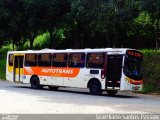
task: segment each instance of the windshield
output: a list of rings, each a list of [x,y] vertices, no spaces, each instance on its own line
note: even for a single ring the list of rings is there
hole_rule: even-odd
[[[124,68],[123,71],[124,69],[124,74],[128,77],[132,79],[139,80],[143,79],[142,78],[142,68],[141,70],[142,57],[136,57],[127,55],[125,58],[124,64]]]

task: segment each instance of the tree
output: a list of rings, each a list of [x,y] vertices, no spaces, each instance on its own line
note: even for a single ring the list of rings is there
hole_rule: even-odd
[[[130,23],[130,28],[127,32],[128,37],[132,40],[130,41],[134,41],[129,43],[131,44],[129,45],[133,45],[130,47],[139,48],[154,48],[153,41],[154,31],[154,27],[152,25],[152,20],[150,14],[148,12],[144,11],[145,12],[140,12],[139,16],[136,18],[131,22]]]
[[[91,1],[83,0],[75,0],[77,1],[73,1],[71,7],[71,11],[69,15],[69,21],[70,36],[70,40],[71,38],[70,44],[76,48],[93,47],[120,47],[124,44],[127,37],[127,32],[129,23],[136,17],[138,16],[139,10],[139,5],[140,3],[135,0],[111,0],[107,1],[101,0],[89,0]]]
[[[25,32],[24,36],[29,39],[30,43],[30,49],[33,49],[33,43],[35,38],[39,33],[42,29],[42,17],[46,16],[44,15],[42,11],[44,10],[44,11],[46,10],[41,7],[44,5],[46,5],[42,3],[46,1],[42,0],[25,0],[24,3],[24,11],[25,9],[24,13],[25,17],[24,23],[25,25],[23,27]]]
[[[21,31],[22,33],[21,27],[22,29],[21,24],[21,20],[22,16],[20,16],[24,13],[22,12],[23,10],[23,5],[22,7],[23,2],[20,0],[1,0],[0,5],[1,6],[0,9],[1,16],[0,17],[0,21],[1,25],[0,23],[1,35],[2,39],[12,40],[13,48],[14,51],[14,44],[17,44],[21,39]]]
[[[55,36],[57,32],[57,28],[60,24],[61,20],[64,15],[70,11],[70,1],[68,0],[51,0],[45,1],[47,0],[42,0],[43,2],[44,3],[39,6],[40,15],[39,13],[40,17],[41,22],[42,20],[42,26],[40,26],[44,29],[42,30],[48,31],[50,35],[50,48],[54,48],[58,47],[56,46],[57,42],[56,41]]]
[[[129,24],[134,18],[138,16],[139,10],[139,5],[140,3],[135,0],[111,0],[106,3],[108,7],[106,10],[104,9],[106,12],[107,13],[102,14],[100,21],[103,21],[103,24],[106,30],[107,30],[108,46],[111,47],[120,47],[124,46],[125,41],[126,43],[127,34],[126,34],[128,30]],[[113,36],[108,36],[111,34]]]
[[[71,6],[71,10],[69,14],[68,15],[68,19],[67,24],[68,22],[68,27],[70,34],[68,34],[68,44],[69,44],[71,48],[79,48],[92,47],[92,45],[95,45],[93,39],[91,38],[93,38],[91,34],[94,33],[94,29],[93,25],[96,20],[96,15],[98,14],[94,11],[96,11],[98,6],[100,2],[99,0],[89,0],[91,1],[85,0],[73,0]]]
[[[160,1],[158,0],[147,0],[143,1],[142,11],[143,10],[148,11],[148,14],[149,12],[153,21],[152,20],[153,23],[154,28],[155,26],[155,43],[156,49],[159,49],[160,47]]]

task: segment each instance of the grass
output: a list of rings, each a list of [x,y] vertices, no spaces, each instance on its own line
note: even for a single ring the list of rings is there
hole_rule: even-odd
[[[1,79],[5,80],[6,78],[6,61],[7,51],[11,49],[9,47],[11,46],[7,45],[9,46],[3,46],[0,50],[0,79]]]
[[[0,62],[0,79],[1,79],[5,80],[6,78],[6,58],[5,57],[1,57]]]
[[[150,83],[151,84],[148,83],[144,85],[143,86],[142,90],[138,91],[134,91],[132,92],[143,94],[153,94],[160,95],[160,89],[157,89],[154,84]]]
[[[147,93],[151,93],[155,91],[155,86],[151,84],[150,85],[148,84],[146,85],[144,85],[142,89],[142,93],[146,94]]]

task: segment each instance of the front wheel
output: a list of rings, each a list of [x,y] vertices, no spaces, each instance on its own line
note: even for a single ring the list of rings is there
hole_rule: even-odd
[[[92,95],[98,95],[102,94],[101,85],[99,81],[95,81],[91,82],[91,83],[89,87],[90,93]]]
[[[108,94],[108,95],[113,96],[119,91],[117,90],[106,90]]]
[[[40,85],[40,82],[38,77],[34,76],[35,77],[32,77],[30,82],[31,86],[31,88],[36,89],[42,89],[43,87],[44,86]]]

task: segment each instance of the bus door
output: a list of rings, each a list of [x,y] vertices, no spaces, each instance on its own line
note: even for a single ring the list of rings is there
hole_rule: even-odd
[[[14,71],[13,74],[15,83],[16,82],[22,82],[23,76],[23,64],[24,56],[15,56],[14,59]]]
[[[122,66],[123,56],[121,55],[108,55],[107,59],[107,63],[106,78],[106,88],[108,87],[112,87],[110,88],[115,89],[114,87],[118,87],[118,88],[120,87],[120,83],[122,70]]]

